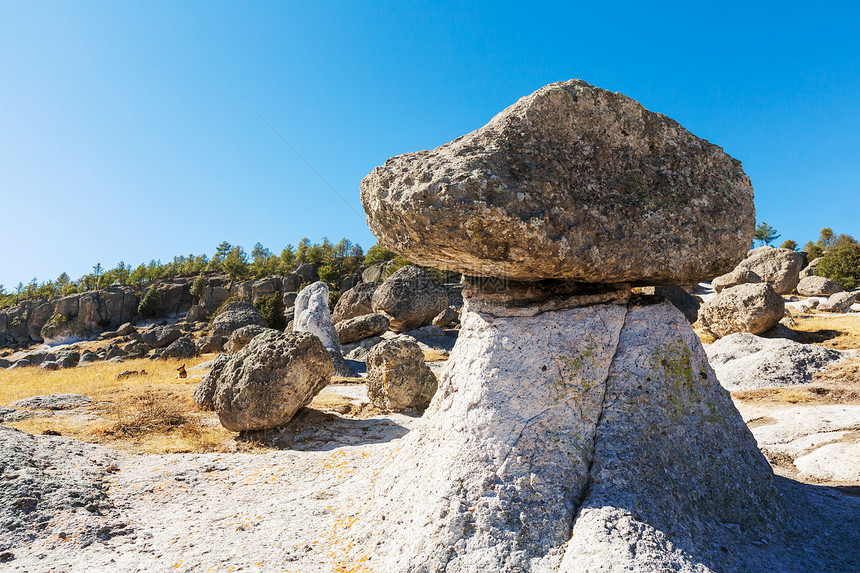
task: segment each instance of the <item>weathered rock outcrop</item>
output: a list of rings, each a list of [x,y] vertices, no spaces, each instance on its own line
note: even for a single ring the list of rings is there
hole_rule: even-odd
[[[740,332],[748,332],[754,334],[761,334],[776,325],[785,314],[785,302],[768,283],[755,283],[753,284],[743,284],[725,289],[702,306],[699,311],[699,323],[705,331],[718,338]]]
[[[228,303],[222,307],[221,312],[213,319],[210,331],[210,335],[215,336],[228,336],[237,329],[250,325],[268,326],[265,320],[253,304],[243,301],[236,301]]]
[[[423,353],[415,342],[400,337],[377,344],[367,355],[367,394],[374,406],[388,410],[402,410],[410,408],[423,408],[428,406],[437,389],[437,380],[425,363]]]
[[[579,79],[547,85],[498,114],[486,126],[435,149],[395,156],[363,178],[360,195],[371,228],[381,245],[418,264],[476,275],[531,281],[552,278],[605,283],[638,281],[647,284],[694,284],[732,270],[752,242],[755,222],[752,187],[740,164],[719,147],[697,137],[666,116],[650,112],[631,98],[591,86]]]
[[[309,332],[318,337],[331,356],[335,375],[345,377],[355,376],[346,363],[341,353],[338,337],[328,306],[329,292],[328,286],[321,280],[306,287],[299,292],[294,307],[294,317],[293,332]]]
[[[316,336],[308,332],[281,333],[273,330],[257,337],[225,364],[218,377],[214,397],[215,410],[223,426],[232,431],[264,430],[281,426],[287,423],[301,407],[306,406],[328,383],[333,371],[332,362],[326,349]]]
[[[418,267],[409,265],[400,269],[387,279],[373,292],[372,299],[373,312],[382,313],[389,319],[391,331],[402,332],[431,324],[434,318],[448,307],[448,296],[444,288],[436,284]]]
[[[473,571],[745,571],[752,567],[779,570],[796,559],[772,550],[764,560],[749,541],[767,539],[775,546],[790,537],[793,525],[768,464],[707,362],[701,343],[684,316],[659,296],[631,296],[630,285],[689,285],[733,268],[752,240],[752,190],[738,163],[665,117],[650,113],[632,100],[574,81],[545,87],[501,113],[487,126],[437,149],[393,158],[362,181],[362,200],[379,243],[416,262],[464,272],[462,326],[422,425],[411,431],[371,487],[365,504],[356,508],[348,534],[356,563],[371,563],[374,570],[390,572]]]

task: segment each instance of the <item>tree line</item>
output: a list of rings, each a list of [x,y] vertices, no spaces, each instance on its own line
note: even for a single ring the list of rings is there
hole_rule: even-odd
[[[852,289],[860,286],[860,244],[853,236],[846,234],[836,234],[830,227],[821,229],[819,238],[816,242],[810,241],[805,244],[802,250],[807,253],[808,262],[819,259],[815,273],[820,276],[834,280],[845,289]],[[765,222],[761,222],[756,226],[755,235],[755,241],[760,245],[769,245],[779,237],[777,230]],[[779,247],[797,251],[798,245],[794,240],[786,240]]]
[[[39,282],[35,277],[28,283],[19,282],[10,292],[0,284],[0,309],[26,300],[45,299],[116,286],[135,286],[157,280],[192,276],[209,273],[222,273],[232,280],[242,280],[267,276],[290,274],[300,264],[311,263],[319,266],[318,273],[323,281],[332,282],[344,276],[358,271],[362,264],[371,264],[395,258],[394,254],[376,245],[365,254],[361,246],[345,238],[334,244],[325,236],[320,243],[313,243],[307,238],[301,239],[295,247],[290,243],[277,254],[257,242],[249,255],[241,245],[233,245],[226,241],[220,243],[211,258],[205,254],[199,255],[175,256],[170,262],[164,263],[157,259],[133,267],[121,260],[114,268],[106,269],[98,262],[90,272],[73,281],[65,271],[54,280]]]

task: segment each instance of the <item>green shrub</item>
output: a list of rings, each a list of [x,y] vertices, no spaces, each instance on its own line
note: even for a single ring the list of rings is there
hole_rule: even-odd
[[[369,266],[378,263],[394,259],[396,254],[383,248],[378,245],[373,245],[367,252],[364,259],[365,266]]]
[[[199,299],[201,298],[205,289],[208,285],[208,278],[202,274],[201,274],[195,278],[190,289],[190,294],[195,297]]]
[[[844,240],[827,249],[824,253],[817,267],[816,274],[833,280],[840,284],[844,289],[849,290],[860,286],[860,244],[853,240]]]
[[[405,259],[401,257],[396,257],[391,264],[388,264],[385,268],[382,276],[383,280],[388,278],[397,271],[404,267],[413,264]]]
[[[339,283],[340,277],[340,270],[332,263],[328,263],[318,268],[318,275],[320,280],[330,285],[335,285]]]
[[[142,318],[147,319],[156,318],[159,314],[161,299],[156,287],[151,287],[146,292],[140,302],[138,309],[138,313]]]
[[[285,315],[285,308],[281,295],[276,294],[259,297],[254,303],[255,306],[271,328],[283,331],[286,327],[287,323]]]
[[[328,303],[330,311],[333,311],[335,306],[342,294],[341,291],[332,289],[329,292],[329,298]]]

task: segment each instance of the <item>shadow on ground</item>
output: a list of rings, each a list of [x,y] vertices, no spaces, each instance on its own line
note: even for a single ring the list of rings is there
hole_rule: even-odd
[[[403,437],[409,432],[408,422],[419,417],[398,416],[408,423],[405,426],[389,417],[381,416],[365,419],[348,418],[310,408],[303,408],[285,427],[272,430],[253,432],[243,432],[236,438],[237,442],[251,443],[257,446],[306,451],[327,451],[346,446],[355,446],[386,442]]]

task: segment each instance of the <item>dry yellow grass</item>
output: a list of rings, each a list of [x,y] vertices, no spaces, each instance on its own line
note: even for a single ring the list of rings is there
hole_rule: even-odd
[[[448,360],[449,356],[441,353],[436,350],[431,349],[423,351],[425,362],[435,362],[444,361]]]
[[[742,401],[748,401],[818,405],[831,404],[860,404],[860,359],[851,359],[833,363],[822,371],[815,374],[811,383],[798,386],[779,388],[766,388],[731,392],[732,397]]]
[[[84,441],[104,443],[120,449],[152,453],[223,451],[232,448],[232,438],[236,435],[222,428],[213,413],[198,411],[190,396],[202,376],[193,373],[186,379],[177,379],[177,368],[183,364],[190,367],[209,359],[211,355],[187,360],[152,361],[147,359],[132,360],[121,363],[100,362],[75,368],[48,372],[33,368],[0,370],[0,406],[19,399],[37,395],[66,393],[83,394],[93,398],[93,403],[87,410],[88,416],[61,412],[51,417],[30,419],[6,424],[31,433],[40,433],[49,430]],[[134,370],[146,370],[146,374],[116,380],[119,373]]]
[[[850,349],[860,349],[860,314],[828,315],[824,313],[817,314],[806,314],[793,317],[795,323],[791,328],[799,333],[797,340],[803,343],[813,343],[825,347],[845,350]]]

